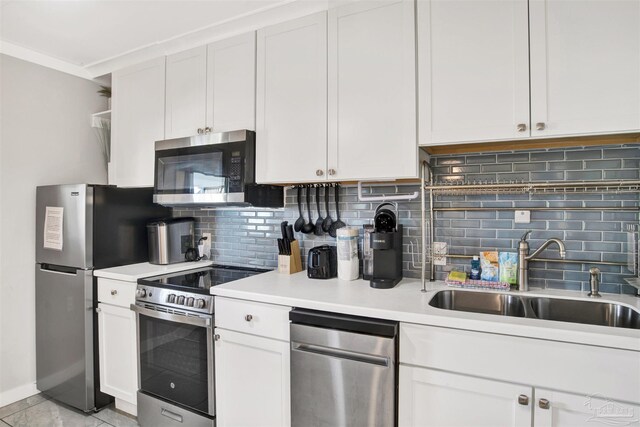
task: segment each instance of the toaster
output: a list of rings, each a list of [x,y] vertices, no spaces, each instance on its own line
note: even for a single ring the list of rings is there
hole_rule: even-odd
[[[307,269],[308,277],[314,279],[327,279],[337,277],[337,252],[335,246],[323,245],[310,249],[308,255]]]
[[[180,218],[172,218],[155,221],[147,224],[149,256],[149,263],[153,264],[162,265],[184,262],[187,260],[185,256],[189,249],[195,248],[194,218],[186,217]]]

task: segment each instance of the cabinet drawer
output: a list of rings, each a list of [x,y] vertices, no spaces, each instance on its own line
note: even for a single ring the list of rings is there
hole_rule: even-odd
[[[135,299],[136,283],[103,278],[98,278],[98,301],[104,303],[129,308],[130,304],[135,303]]]
[[[241,332],[282,340],[289,341],[289,320],[288,315],[291,308],[286,306],[273,305],[242,300],[215,297],[215,327]]]

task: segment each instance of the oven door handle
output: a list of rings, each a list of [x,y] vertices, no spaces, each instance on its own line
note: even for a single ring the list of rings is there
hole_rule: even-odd
[[[164,320],[172,321],[180,323],[193,325],[206,328],[211,327],[211,318],[207,318],[187,316],[172,314],[149,309],[138,306],[134,304],[130,304],[130,309],[138,314],[146,315],[147,316]]]

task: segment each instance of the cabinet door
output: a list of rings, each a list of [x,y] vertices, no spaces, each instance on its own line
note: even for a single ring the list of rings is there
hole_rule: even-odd
[[[536,427],[570,427],[592,425],[640,426],[640,405],[617,402],[599,395],[580,395],[535,388],[534,417]]]
[[[99,353],[100,388],[102,392],[123,400],[133,405],[137,405],[136,393],[138,389],[138,376],[136,348],[136,320],[135,315],[130,309],[99,303],[98,308],[98,331]]]
[[[457,142],[524,138],[529,137],[529,93],[528,0],[462,0],[458,1],[440,0],[418,0],[417,11],[419,90],[418,125],[419,143],[424,146]]]
[[[460,427],[475,426],[493,427],[498,426],[532,426],[532,387],[523,386],[428,369],[401,365],[399,379],[399,425],[409,427],[431,426],[435,427],[456,426]],[[519,396],[528,400],[519,404]]]
[[[533,136],[544,136],[635,131],[640,129],[640,0],[604,0],[582,1],[550,0],[530,0],[531,36],[531,119]]]
[[[327,125],[327,46],[326,11],[259,30],[257,34],[257,69],[256,144],[257,160],[256,169],[257,181],[264,183],[314,182],[326,177]]]
[[[190,136],[197,134],[199,129],[204,128],[206,123],[205,111],[206,103],[206,61],[207,49],[205,45],[197,48],[175,54],[167,57],[166,76],[166,107],[165,111],[166,117],[165,133],[167,139]]]
[[[380,179],[417,177],[417,162],[415,70],[415,47],[414,0],[387,0],[383,1],[364,1],[329,10],[328,27],[328,81],[329,131],[328,160],[329,179]]]
[[[213,132],[231,131],[241,129],[255,130],[255,75],[256,39],[255,31],[211,44],[207,48],[207,83],[206,122],[208,127],[212,128]]]
[[[289,342],[277,340],[216,328],[215,354],[216,414],[218,427],[253,427],[285,427],[290,425],[290,367]]]
[[[165,58],[163,57],[123,70],[114,72],[112,76],[113,103],[112,120],[112,144],[111,151],[112,173],[109,177],[109,183],[124,187],[137,186],[154,186],[154,148],[155,141],[164,139],[165,99]]]

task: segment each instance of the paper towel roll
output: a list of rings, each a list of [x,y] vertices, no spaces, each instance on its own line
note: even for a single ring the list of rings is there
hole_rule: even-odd
[[[354,280],[359,278],[359,270],[358,247],[357,243],[358,235],[358,229],[351,227],[344,227],[337,230],[337,247],[338,269],[338,278],[342,280]]]

